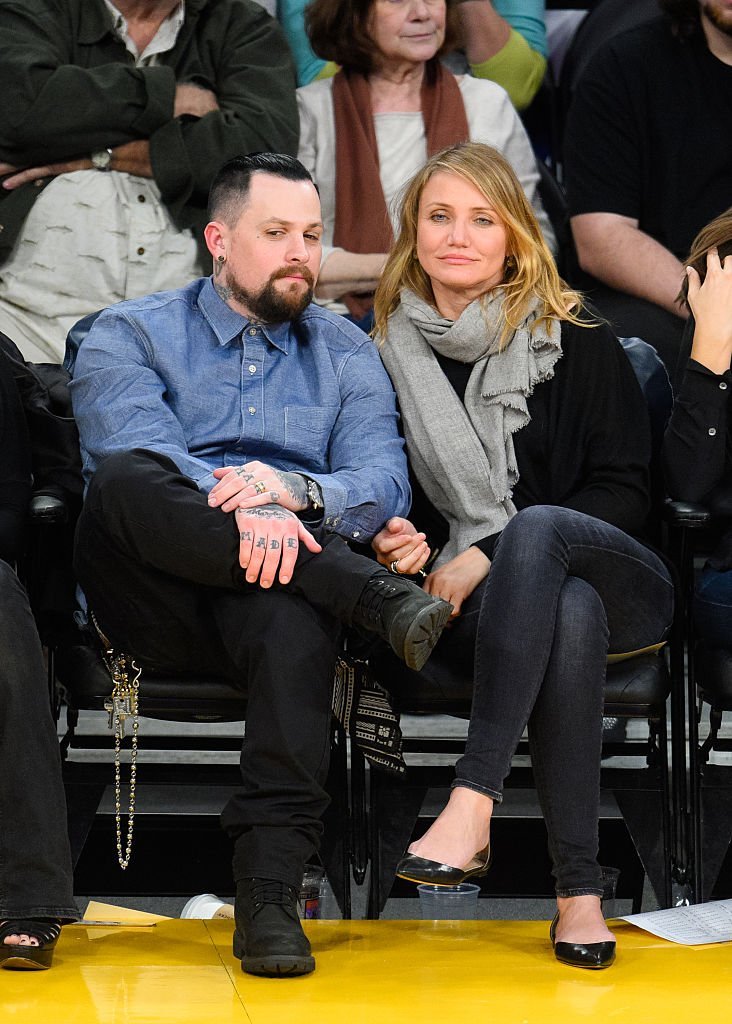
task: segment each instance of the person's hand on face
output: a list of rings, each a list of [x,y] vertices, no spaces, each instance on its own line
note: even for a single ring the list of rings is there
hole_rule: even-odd
[[[695,328],[691,357],[719,375],[730,369],[732,358],[732,256],[728,255],[724,260],[720,260],[718,250],[714,247],[707,255],[707,271],[703,284],[697,271],[692,267],[687,267],[688,283],[688,302],[695,319]]]

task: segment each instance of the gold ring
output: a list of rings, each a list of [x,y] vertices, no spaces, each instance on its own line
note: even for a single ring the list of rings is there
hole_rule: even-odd
[[[395,574],[399,574],[398,563],[399,565],[399,559],[391,561],[389,568],[391,572]]]
[[[262,481],[258,481],[253,484],[255,490],[257,494],[262,494],[266,489],[266,484]]]

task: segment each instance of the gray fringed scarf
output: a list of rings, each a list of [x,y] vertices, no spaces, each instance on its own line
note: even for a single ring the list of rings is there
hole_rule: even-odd
[[[561,354],[560,323],[555,318],[530,330],[536,319],[536,302],[505,348],[499,352],[499,339],[504,322],[502,289],[470,304],[455,323],[441,317],[434,308],[405,288],[399,306],[389,320],[388,335],[379,351],[398,395],[410,462],[426,496],[449,523],[449,539],[435,563],[442,565],[480,539],[501,531],[516,511],[511,495],[519,477],[512,436],[530,420],[526,401],[536,384],[551,378]],[[433,351],[473,366],[462,404],[437,362]]]

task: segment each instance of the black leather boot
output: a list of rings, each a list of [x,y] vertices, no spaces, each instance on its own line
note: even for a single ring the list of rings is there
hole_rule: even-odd
[[[397,655],[410,668],[418,671],[424,666],[450,617],[452,605],[427,593],[409,580],[384,571],[384,574],[376,574],[369,580],[360,596],[353,613],[352,625],[375,633],[388,643]]]
[[[291,977],[311,973],[316,967],[309,942],[302,929],[297,910],[297,890],[283,882],[259,878],[250,878],[238,881],[235,905],[236,928],[233,943],[234,955],[240,960],[243,971],[255,975],[275,977]]]

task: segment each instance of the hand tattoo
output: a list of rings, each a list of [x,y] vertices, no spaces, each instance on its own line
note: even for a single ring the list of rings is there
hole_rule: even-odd
[[[279,541],[275,539],[271,539],[270,542],[270,548],[273,550],[279,550],[281,546]]]
[[[287,472],[274,470],[275,475],[293,501],[298,511],[303,511],[308,507],[309,501],[305,479],[301,474],[294,472]]]
[[[252,531],[247,530],[240,532],[240,541],[250,541],[253,539],[253,535]]]
[[[266,548],[267,544],[266,543],[266,539],[263,537],[259,537],[256,543],[256,547],[259,548]]]
[[[287,538],[287,547],[291,549],[293,549],[297,547],[297,541],[295,538],[289,537],[291,538]]]
[[[279,505],[273,504],[266,505],[249,509],[236,509],[236,513],[244,516],[269,520],[286,520],[292,518],[296,518],[292,512],[282,508]]]

